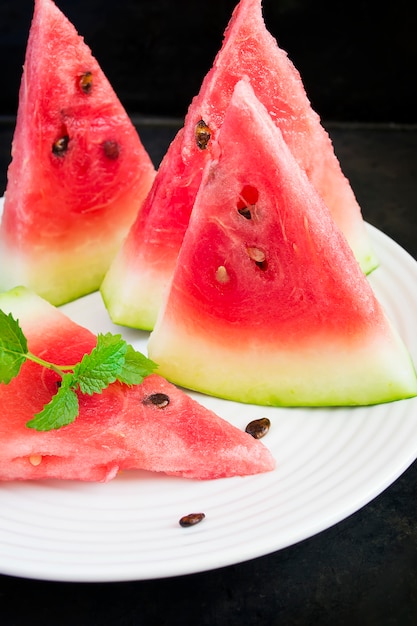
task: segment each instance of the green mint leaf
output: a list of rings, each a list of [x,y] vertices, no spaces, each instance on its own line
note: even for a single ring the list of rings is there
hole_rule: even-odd
[[[110,384],[114,382],[124,367],[127,344],[120,335],[113,335],[109,333],[104,334],[99,334],[97,338],[97,345],[90,353],[85,355],[79,364],[77,364],[74,370],[74,379],[82,392],[91,395],[95,393],[99,393]]]
[[[77,417],[79,410],[78,396],[73,388],[74,382],[74,378],[73,374],[69,373],[63,376],[61,384],[57,392],[49,403],[44,406],[43,410],[35,415],[34,418],[26,423],[27,427],[32,428],[38,431],[47,431],[60,428],[73,422]]]
[[[4,311],[0,310],[0,382],[7,384],[19,373],[21,366],[25,361],[28,350],[26,339],[18,323],[11,314],[7,315]]]
[[[140,384],[146,376],[150,374],[158,367],[156,363],[144,356],[142,353],[135,351],[131,345],[127,345],[127,349],[125,357],[125,361],[121,371],[117,376],[117,380],[128,385],[133,385]]]
[[[62,376],[60,387],[49,403],[25,425],[39,431],[47,431],[60,428],[73,422],[78,415],[79,407],[77,391],[90,395],[98,393],[117,380],[122,383],[129,385],[139,384],[159,366],[126,343],[120,334],[114,335],[110,333],[98,335],[96,347],[74,366],[61,366],[44,360],[29,351],[26,338],[18,322],[12,315],[0,310],[0,383],[7,384],[18,375],[22,364],[29,359],[44,367],[55,371]],[[67,370],[73,369],[72,373]]]

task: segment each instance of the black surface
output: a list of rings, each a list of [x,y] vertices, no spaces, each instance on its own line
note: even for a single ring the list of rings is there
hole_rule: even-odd
[[[326,119],[341,121],[368,121],[414,123],[416,119],[417,84],[415,76],[417,61],[417,13],[412,0],[399,0],[388,4],[375,0],[263,0],[265,23],[300,71],[314,108]],[[205,3],[191,0],[57,0],[57,4],[85,38],[129,113],[183,117],[191,99],[195,95],[221,44],[223,34],[237,0],[211,0]],[[2,62],[2,87],[0,91],[0,114],[14,114],[17,106],[17,96],[26,44],[33,8],[32,0],[2,0],[0,4],[0,56]]]
[[[138,625],[161,626],[236,626],[240,625],[327,626],[415,626],[417,622],[417,463],[414,463],[392,486],[357,513],[318,535],[281,551],[248,562],[201,574],[161,580],[90,584],[35,581],[0,575],[0,623],[4,626],[36,625],[51,626],[129,626]],[[417,127],[329,125],[329,129],[338,155],[362,206],[365,218],[391,236],[417,259]],[[176,130],[173,125],[137,125],[145,145],[157,164]],[[12,126],[6,122],[0,125],[0,174],[4,177],[9,155]]]

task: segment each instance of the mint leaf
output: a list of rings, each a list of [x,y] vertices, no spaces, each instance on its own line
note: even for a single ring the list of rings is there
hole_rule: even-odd
[[[144,378],[157,368],[157,364],[138,352],[122,338],[120,334],[114,335],[110,333],[98,335],[96,347],[89,354],[85,354],[81,361],[73,365],[59,365],[45,360],[29,351],[26,338],[18,322],[12,315],[0,310],[0,383],[7,384],[18,375],[25,360],[30,360],[41,366],[57,373],[61,378],[61,385],[49,403],[26,424],[30,428],[41,431],[58,429],[73,422],[78,415],[79,405],[77,392],[88,394],[101,393],[104,389],[117,380],[128,385],[140,384]]]
[[[54,429],[58,429],[71,423],[75,420],[78,414],[79,408],[78,398],[76,393],[73,388],[74,380],[73,374],[69,373],[63,376],[61,385],[57,392],[49,403],[44,406],[43,410],[35,415],[34,418],[26,423],[27,427],[40,431],[48,431]]]
[[[74,367],[74,377],[83,393],[91,395],[95,393],[99,393],[110,384],[116,380],[124,365],[127,348],[127,344],[120,335],[107,334],[98,334],[96,347],[90,353],[85,355],[79,364]]]
[[[0,382],[7,384],[18,374],[22,365],[26,359],[26,355],[28,350],[26,339],[18,323],[11,314],[7,315],[4,311],[0,310]]]
[[[128,385],[133,385],[140,384],[143,380],[143,378],[150,374],[158,367],[156,363],[146,357],[141,353],[134,350],[132,346],[128,344],[127,347],[124,364],[121,371],[117,376],[117,380]]]

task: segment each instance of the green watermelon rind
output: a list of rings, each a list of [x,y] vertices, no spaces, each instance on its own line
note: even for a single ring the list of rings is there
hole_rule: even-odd
[[[135,268],[126,260],[127,248],[122,245],[118,251],[109,269],[106,273],[100,286],[100,291],[103,302],[113,323],[128,327],[150,331],[152,330],[160,308],[160,303],[163,299],[167,286],[167,275],[153,268],[146,271],[146,264],[141,277],[140,290],[138,294],[138,281],[137,264]],[[119,280],[122,274],[123,280]],[[140,324],[137,323],[140,318]]]
[[[162,329],[155,328],[149,342],[149,353],[152,359],[159,359],[159,372],[173,383],[198,392],[228,400],[248,404],[283,407],[313,407],[364,406],[396,401],[417,396],[417,378],[410,356],[397,332],[391,325],[385,333],[392,332],[392,336],[388,344],[378,332],[350,356],[346,354],[346,342],[334,343],[332,350],[325,349],[323,343],[319,341],[309,351],[273,353],[272,349],[254,340],[251,347],[247,341],[240,352],[228,349],[225,341],[207,342],[204,338],[189,334],[175,323],[165,320]]]
[[[24,284],[54,305],[61,305],[98,290],[111,261],[117,253],[126,231],[123,227],[116,237],[117,226],[111,236],[112,242],[101,250],[86,241],[82,241],[79,245],[73,244],[69,250],[62,249],[43,248],[41,254],[34,255],[32,251],[21,250],[8,246],[7,242],[3,240],[0,246],[0,286],[2,291],[7,291],[18,285]]]

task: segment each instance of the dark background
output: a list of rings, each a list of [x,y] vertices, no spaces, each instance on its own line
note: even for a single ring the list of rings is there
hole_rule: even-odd
[[[299,69],[313,106],[324,120],[411,123],[416,121],[417,96],[416,79],[417,55],[417,25],[415,4],[410,0],[382,3],[375,0],[263,0],[265,23]],[[184,117],[191,98],[195,95],[221,44],[224,31],[237,0],[100,0],[59,0],[57,4],[85,38],[129,113],[155,116]],[[0,0],[0,57],[2,61],[2,84],[0,92],[0,115],[14,115],[17,107],[17,97],[27,37],[33,10],[32,0]]]

